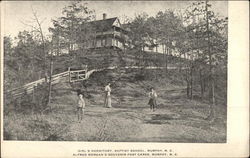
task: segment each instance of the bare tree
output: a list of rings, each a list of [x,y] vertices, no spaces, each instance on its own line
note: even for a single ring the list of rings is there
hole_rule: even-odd
[[[49,104],[51,100],[51,95],[52,83],[52,73],[53,63],[52,58],[53,54],[51,53],[50,61],[50,65],[49,76],[48,76],[47,71],[47,55],[48,53],[46,49],[46,43],[44,33],[42,27],[42,23],[43,23],[45,19],[41,20],[39,18],[36,11],[35,11],[32,6],[31,8],[33,16],[33,18],[30,25],[30,23],[21,22],[23,23],[23,24],[32,28],[33,30],[34,31],[38,33],[40,37],[42,45],[42,48],[44,56],[44,73],[45,83],[48,83],[48,77],[49,77],[49,87],[48,96],[47,100],[48,100],[47,104]],[[35,23],[36,24],[35,26],[31,23]]]

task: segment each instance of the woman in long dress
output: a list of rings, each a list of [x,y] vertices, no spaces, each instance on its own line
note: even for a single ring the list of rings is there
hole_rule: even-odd
[[[108,83],[108,84],[105,88],[105,94],[104,107],[111,108],[112,107],[111,104],[111,92],[110,83]]]

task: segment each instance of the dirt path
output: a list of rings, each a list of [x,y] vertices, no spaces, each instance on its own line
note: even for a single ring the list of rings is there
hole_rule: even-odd
[[[116,106],[112,108],[105,108],[97,105],[85,107],[86,109],[83,121],[79,124],[76,120],[72,122],[72,125],[68,134],[75,140],[86,141],[126,141],[149,142],[212,142],[225,141],[225,136],[224,134],[225,130],[223,126],[218,126],[218,121],[213,124],[204,119],[206,114],[204,111],[199,111],[199,109],[206,108],[208,105],[194,105],[197,107],[192,106],[193,102],[186,101],[186,109],[184,109],[180,106],[170,105],[165,105],[161,104],[155,112],[150,111],[147,106],[130,107],[124,108],[124,106],[120,107]]]
[[[137,97],[134,95],[140,93],[134,90],[139,89],[136,85],[128,86],[126,84],[125,89],[120,89],[119,92],[121,96],[115,93],[114,92],[112,102],[114,108],[103,108],[103,97],[100,92],[91,93],[91,98],[87,100],[87,104],[82,122],[78,123],[73,100],[76,100],[76,94],[72,92],[72,93],[59,98],[58,102],[68,104],[68,105],[61,109],[61,113],[67,114],[68,122],[69,130],[62,135],[64,140],[83,141],[115,141],[158,142],[226,142],[226,112],[223,107],[219,106],[217,107],[219,112],[215,121],[211,123],[205,119],[208,114],[209,105],[198,101],[186,99],[185,92],[181,89],[184,87],[171,87],[171,89],[176,89],[161,92],[158,99],[157,111],[150,111],[149,107],[147,104],[148,100],[147,96],[141,94]]]

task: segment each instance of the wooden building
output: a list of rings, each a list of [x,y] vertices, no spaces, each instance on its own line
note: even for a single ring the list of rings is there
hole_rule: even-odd
[[[94,21],[90,22],[90,26],[93,28],[95,36],[95,38],[91,40],[90,39],[86,45],[87,48],[93,48],[112,47],[122,49],[123,49],[129,46],[130,44],[128,35],[128,31],[122,28],[119,20],[117,17],[111,18],[106,18],[107,14],[103,14],[103,19],[101,20]]]
[[[78,50],[79,48],[90,49],[112,48],[115,48],[123,50],[129,48],[133,48],[132,40],[129,38],[128,34],[130,33],[129,30],[125,29],[126,26],[122,26],[119,19],[116,17],[111,18],[107,18],[107,16],[104,12],[103,17],[103,19],[101,20],[92,21],[88,23],[83,23],[92,29],[91,30],[92,38],[86,39],[86,43],[75,43],[71,44],[71,50]],[[144,41],[144,45],[142,49],[143,51],[150,52],[162,53],[162,54],[166,53],[166,54],[175,56],[179,56],[179,52],[177,50],[173,49],[172,48],[171,52],[167,52],[167,49],[165,45],[157,42],[156,40],[149,37],[146,37],[142,40]],[[69,47],[67,46],[60,49],[62,54],[70,52],[69,51]],[[175,46],[175,43],[172,43],[173,47]],[[87,26],[83,26],[83,28],[85,27]]]

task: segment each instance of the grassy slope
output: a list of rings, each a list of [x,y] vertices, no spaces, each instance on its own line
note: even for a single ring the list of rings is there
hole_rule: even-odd
[[[88,81],[81,84],[70,85],[67,83],[61,83],[54,86],[52,113],[48,113],[43,115],[28,115],[16,114],[5,116],[5,138],[9,139],[26,140],[52,140],[95,141],[137,141],[142,142],[146,141],[159,142],[226,142],[226,107],[223,105],[216,105],[216,118],[214,122],[210,122],[204,119],[208,114],[209,105],[200,101],[190,100],[186,98],[184,87],[176,72],[170,72],[166,77],[163,72],[157,71],[152,71],[141,73],[133,71],[129,71],[117,70],[116,72],[110,71],[94,73]],[[80,87],[85,93],[85,97],[87,105],[83,121],[78,124],[75,112],[76,108],[76,95],[75,90]],[[157,110],[154,112],[150,111],[147,104],[148,100],[146,93],[150,86],[155,86],[159,94]],[[114,108],[103,108],[103,87],[111,78],[113,82],[112,89],[112,104]],[[158,75],[158,79],[154,78]]]

